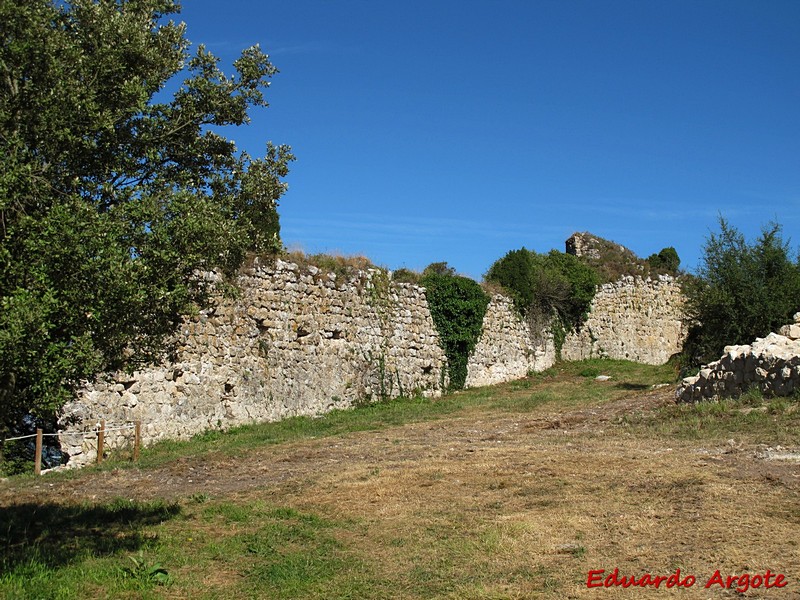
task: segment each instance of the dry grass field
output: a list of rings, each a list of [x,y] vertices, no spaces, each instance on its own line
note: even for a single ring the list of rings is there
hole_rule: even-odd
[[[796,401],[748,399],[696,407],[675,407],[669,370],[607,361],[561,365],[546,374],[500,386],[462,392],[439,400],[364,409],[282,425],[283,429],[255,428],[152,449],[135,468],[121,461],[76,474],[16,478],[0,483],[0,536],[6,535],[0,596],[15,598],[451,598],[455,599],[578,598],[800,598],[800,420]],[[587,587],[587,579],[600,584],[617,568],[619,577],[662,577],[659,587]],[[692,587],[667,586],[678,569],[682,581]],[[595,381],[597,371],[612,375],[608,382]]]

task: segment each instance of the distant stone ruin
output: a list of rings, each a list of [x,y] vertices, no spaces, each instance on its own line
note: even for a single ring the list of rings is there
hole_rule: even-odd
[[[587,318],[577,330],[569,333],[561,350],[561,357],[566,360],[580,360],[590,358],[609,358],[627,360],[649,364],[664,364],[673,355],[681,351],[686,335],[684,308],[685,299],[679,279],[672,275],[655,273],[647,261],[637,256],[634,252],[622,245],[587,232],[575,232],[566,242],[566,252],[577,257],[597,271],[603,281],[598,287]]]
[[[577,232],[565,241],[566,253],[579,257],[586,258],[592,260],[601,260],[605,249],[609,245],[615,246],[620,252],[628,254],[635,258],[635,254],[624,246],[609,241],[594,235],[588,232]]]
[[[685,378],[677,391],[677,401],[689,403],[726,397],[736,397],[752,387],[756,387],[767,396],[787,396],[800,388],[800,313],[795,313],[793,324],[783,326],[778,333],[771,333],[764,338],[758,338],[750,345],[738,345],[729,346],[724,349],[725,353],[719,360],[704,366],[697,376]]]
[[[579,232],[572,235],[566,242],[566,253],[574,255],[590,266],[598,272],[603,283],[614,283],[627,276],[646,278],[650,276],[655,278],[659,274],[653,271],[648,261],[637,256],[634,252],[622,245],[587,232]]]

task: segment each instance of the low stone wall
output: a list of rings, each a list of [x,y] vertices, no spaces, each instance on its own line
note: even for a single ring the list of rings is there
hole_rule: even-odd
[[[766,395],[784,396],[792,394],[796,389],[800,389],[800,312],[793,316],[796,323],[782,327],[779,333],[771,333],[765,338],[759,338],[751,345],[729,346],[725,348],[725,353],[719,360],[704,366],[697,376],[685,378],[676,393],[678,402],[695,402],[739,395],[755,385]]]
[[[580,330],[569,334],[562,348],[561,355],[564,360],[578,360],[600,357],[629,360],[646,364],[665,364],[674,353],[680,352],[685,337],[684,314],[684,297],[679,284],[673,277],[663,275],[653,279],[644,279],[627,276],[616,282],[599,286],[591,306],[590,314]]]
[[[499,294],[493,296],[487,308],[481,336],[469,361],[465,387],[475,387],[495,384],[525,377],[529,372],[545,370],[555,363],[556,355],[552,333],[548,331],[531,333],[529,326],[516,313],[512,300]]]

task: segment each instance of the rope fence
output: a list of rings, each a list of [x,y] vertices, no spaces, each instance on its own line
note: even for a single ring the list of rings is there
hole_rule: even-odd
[[[96,463],[100,464],[103,458],[105,438],[105,434],[109,432],[129,430],[134,430],[134,437],[133,460],[135,463],[139,459],[141,443],[141,421],[136,421],[122,425],[106,426],[105,420],[101,420],[97,425],[96,429],[80,432],[68,432],[46,433],[37,428],[36,433],[27,435],[13,437],[2,440],[2,443],[27,439],[36,438],[36,445],[34,457],[34,471],[36,476],[41,475],[42,449],[42,445],[43,437],[54,437],[83,435],[84,437],[88,435],[97,435],[97,454]]]

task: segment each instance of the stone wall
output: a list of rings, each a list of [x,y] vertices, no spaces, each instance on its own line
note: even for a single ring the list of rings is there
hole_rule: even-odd
[[[75,401],[65,406],[61,420],[63,451],[69,454],[71,467],[96,460],[96,436],[82,434],[95,428],[102,418],[110,425],[141,420],[143,446],[162,439],[184,439],[203,431],[249,423],[272,421],[298,415],[315,415],[366,400],[417,394],[437,396],[447,384],[447,365],[422,287],[392,281],[386,273],[375,269],[346,281],[312,267],[303,267],[278,260],[276,267],[256,266],[240,277],[241,297],[223,300],[184,323],[179,335],[176,361],[129,375],[119,373],[85,386]],[[555,360],[551,335],[535,344],[528,328],[515,314],[510,300],[498,295],[489,304],[480,341],[468,364],[468,386],[493,384],[525,376],[529,371],[548,368]],[[111,450],[130,444],[131,432],[123,429],[106,434],[106,448]]]
[[[541,371],[555,364],[556,356],[552,333],[548,331],[538,332],[532,336],[529,326],[518,316],[510,299],[498,294],[492,298],[487,308],[481,336],[469,361],[465,387],[475,387],[495,384],[525,377],[530,371]]]
[[[680,351],[685,338],[684,315],[684,298],[679,284],[674,278],[662,275],[654,279],[644,279],[627,276],[616,282],[599,286],[591,306],[589,317],[579,331],[568,334],[560,354],[564,360],[578,360],[596,357],[604,357],[629,360],[647,364],[664,364],[674,354]]]
[[[311,266],[303,267],[279,260],[274,267],[256,265],[239,277],[240,297],[219,300],[215,306],[184,322],[178,336],[175,361],[130,375],[115,374],[83,387],[76,400],[65,406],[61,420],[62,450],[70,456],[70,465],[80,466],[96,459],[96,436],[83,434],[96,428],[102,418],[110,425],[141,420],[144,446],[161,439],[183,439],[205,430],[276,420],[298,415],[314,415],[362,401],[416,394],[438,396],[447,385],[447,365],[422,287],[395,282],[383,271],[373,269],[346,280]],[[654,281],[629,278],[599,287],[588,321],[578,333],[568,336],[561,357],[571,360],[602,356],[659,364],[679,350],[683,339],[682,298],[678,284],[666,276]],[[524,377],[528,372],[544,370],[555,362],[555,349],[550,331],[534,332],[516,315],[511,300],[496,294],[488,306],[480,339],[468,363],[467,387],[489,385]],[[109,431],[105,446],[110,450],[130,444],[130,431]]]
[[[356,401],[409,394],[438,395],[446,383],[446,361],[421,287],[391,282],[383,271],[372,270],[346,282],[316,269],[279,261],[274,268],[258,266],[240,277],[241,298],[226,299],[183,324],[175,362],[129,375],[119,374],[86,386],[77,399],[65,407],[61,421],[64,432],[77,434],[62,436],[62,449],[70,455],[70,465],[82,465],[96,458],[95,438],[78,433],[94,428],[100,419],[114,423],[142,420],[142,444],[147,445],[161,439],[183,439],[202,431],[254,422],[273,421],[296,415],[312,415],[352,405]],[[130,443],[130,431],[110,432],[105,441],[110,449]]]
[[[584,257],[597,260],[601,257],[599,245],[600,241],[597,237],[592,235],[587,232],[577,232],[565,241],[565,247],[566,253],[579,257]]]
[[[778,333],[771,333],[765,338],[759,338],[751,345],[729,346],[724,349],[725,353],[719,360],[704,366],[698,375],[684,379],[676,392],[678,402],[694,402],[736,396],[755,386],[765,395],[786,396],[800,388],[800,312],[793,316],[795,324],[783,326]]]

